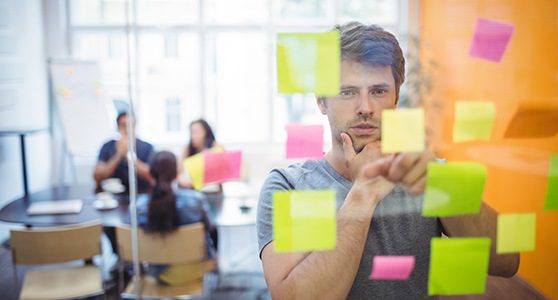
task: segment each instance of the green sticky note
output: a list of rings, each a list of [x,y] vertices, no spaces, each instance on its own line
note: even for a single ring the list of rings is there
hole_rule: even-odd
[[[481,294],[485,291],[490,252],[490,244],[491,242],[489,238],[432,238],[431,243],[430,268],[429,272],[428,291],[428,295],[449,295],[472,294]]]
[[[381,120],[382,124],[381,129],[381,148],[383,153],[414,152],[419,152],[424,150],[425,144],[425,136],[424,113],[423,108],[417,108],[413,109],[402,109],[398,110],[392,109],[387,109],[383,110]]]
[[[330,96],[339,95],[340,81],[340,48],[339,33],[335,31],[320,33],[282,33],[277,35],[277,65],[278,91],[281,93],[315,93],[320,96]]]
[[[422,212],[423,216],[432,217],[458,215],[478,213],[480,211],[484,189],[487,171],[484,165],[478,163],[466,162],[454,162],[444,163],[430,162],[427,167],[427,179]]]
[[[523,214],[499,214],[497,222],[497,253],[508,253],[528,251],[532,251],[535,249],[536,231],[536,213],[525,213]]]
[[[274,246],[276,252],[301,252],[325,250],[333,250],[336,246],[336,203],[334,190],[315,190],[311,191],[282,191],[273,193],[273,222]]]
[[[558,154],[553,154],[551,157],[549,170],[547,190],[546,194],[545,207],[544,205],[545,210],[558,210]]]
[[[455,103],[455,117],[453,131],[453,138],[454,142],[462,142],[476,140],[490,140],[495,114],[495,106],[493,102],[470,101],[460,101]]]

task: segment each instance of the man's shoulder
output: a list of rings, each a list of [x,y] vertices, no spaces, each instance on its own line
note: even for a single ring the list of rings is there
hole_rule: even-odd
[[[136,138],[136,146],[139,147],[153,148],[153,145],[150,143],[143,140],[139,138]]]
[[[277,182],[288,185],[284,188],[293,189],[298,188],[302,181],[311,180],[314,176],[320,174],[316,170],[323,167],[320,161],[316,160],[306,160],[308,161],[294,163],[287,166],[283,168],[276,168],[271,170],[268,176],[267,180],[266,185],[272,185]]]

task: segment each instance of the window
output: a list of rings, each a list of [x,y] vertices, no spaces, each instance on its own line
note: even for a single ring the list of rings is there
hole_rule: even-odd
[[[180,98],[166,98],[166,131],[173,132],[179,132],[181,129],[181,103]]]
[[[144,138],[154,143],[184,144],[188,124],[193,120],[203,116],[213,125],[220,143],[258,143],[281,142],[285,140],[285,127],[289,122],[321,124],[327,125],[327,120],[319,112],[313,95],[281,95],[277,93],[275,57],[275,35],[279,32],[322,32],[330,29],[334,24],[354,20],[376,23],[397,34],[405,32],[407,0],[148,0],[129,1],[137,5],[137,46],[133,49],[137,64],[134,76],[138,83],[136,108],[138,133]],[[71,13],[68,26],[72,43],[72,55],[79,59],[98,60],[101,66],[105,93],[113,100],[127,99],[127,84],[125,20],[126,0],[76,0],[67,2]]]

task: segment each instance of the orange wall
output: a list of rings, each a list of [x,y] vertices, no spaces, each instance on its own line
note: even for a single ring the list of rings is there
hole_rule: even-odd
[[[434,89],[426,98],[425,105],[429,122],[433,121],[431,127],[435,148],[441,155],[454,160],[474,160],[484,163],[488,168],[488,176],[484,199],[499,212],[537,212],[537,242],[535,251],[521,254],[520,275],[548,297],[558,299],[558,211],[543,211],[550,154],[558,152],[558,135],[546,138],[522,139],[504,139],[504,132],[520,102],[542,105],[553,103],[558,105],[558,0],[539,0],[535,1],[513,0],[421,0],[420,19],[421,56],[423,60],[434,60],[438,66],[433,72]],[[495,102],[497,113],[491,141],[453,144],[451,139],[453,119],[453,103],[459,100],[486,100]],[[478,16],[513,24],[515,29],[501,64],[468,57],[470,45]]]

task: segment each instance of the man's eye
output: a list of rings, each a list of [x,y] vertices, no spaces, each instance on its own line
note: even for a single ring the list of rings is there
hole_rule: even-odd
[[[354,91],[350,90],[343,90],[340,92],[340,96],[345,97],[350,97],[355,95],[356,93]]]
[[[373,90],[372,93],[373,95],[378,96],[385,96],[383,95],[387,94],[388,91],[383,89],[381,90]]]

